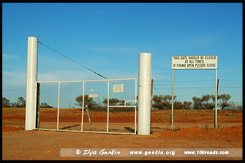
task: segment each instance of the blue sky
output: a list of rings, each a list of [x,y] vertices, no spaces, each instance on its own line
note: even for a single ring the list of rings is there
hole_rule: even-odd
[[[171,94],[171,55],[218,55],[218,64],[219,94],[227,93],[231,95],[230,101],[241,103],[242,97],[242,3],[122,3],[39,3],[2,3],[2,48],[3,96],[14,102],[21,96],[25,97],[26,79],[27,43],[28,36],[38,37],[39,41],[51,47],[82,64],[111,79],[126,78],[138,78],[138,70],[139,52],[152,52],[152,76],[154,80],[154,94]],[[38,80],[97,80],[103,79],[39,44],[38,51]],[[175,95],[180,102],[185,100],[192,101],[193,96],[200,97],[205,94],[215,94],[215,70],[174,70]]]

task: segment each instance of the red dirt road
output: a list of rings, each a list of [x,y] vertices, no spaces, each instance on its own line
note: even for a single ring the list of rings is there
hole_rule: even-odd
[[[198,111],[194,110],[175,110],[174,115],[175,122],[174,125],[175,131],[171,131],[171,125],[170,121],[171,115],[171,111],[152,111],[152,134],[148,136],[134,135],[91,134],[93,133],[43,131],[24,131],[25,112],[25,108],[2,108],[2,159],[5,160],[242,160],[242,155],[230,156],[226,156],[222,155],[218,156],[209,155],[189,156],[168,155],[162,156],[144,156],[130,155],[122,157],[111,157],[103,155],[87,157],[79,155],[80,156],[61,157],[61,150],[66,149],[72,150],[79,149],[102,149],[137,150],[149,149],[190,150],[192,149],[209,150],[215,149],[228,150],[231,154],[233,150],[241,150],[243,147],[243,123],[242,111],[218,111],[218,130],[213,130],[213,119],[214,115],[213,111],[205,110]],[[110,131],[121,132],[134,132],[134,112],[122,112],[120,113],[114,113],[110,114]],[[80,130],[81,126],[81,111],[78,109],[72,109],[60,110],[60,128],[65,128],[75,130]],[[56,128],[56,109],[41,109],[40,128]],[[93,125],[92,129],[101,131],[106,129],[106,112],[90,112]],[[84,130],[88,130],[88,120],[85,114],[84,119]]]

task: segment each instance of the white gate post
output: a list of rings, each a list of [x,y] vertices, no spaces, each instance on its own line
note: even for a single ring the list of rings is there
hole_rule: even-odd
[[[27,62],[27,76],[26,95],[26,105],[25,124],[25,130],[31,130],[35,129],[36,125],[36,94],[35,88],[36,90],[37,72],[37,62],[38,38],[36,37],[28,37],[28,43]]]
[[[150,135],[151,113],[151,104],[152,106],[151,97],[151,80],[152,76],[151,69],[151,53],[140,53],[139,62],[139,84],[138,107],[138,134],[141,135]]]

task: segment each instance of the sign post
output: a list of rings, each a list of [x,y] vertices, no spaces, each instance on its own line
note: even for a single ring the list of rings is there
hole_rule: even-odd
[[[173,99],[174,93],[173,94],[174,82],[174,74],[173,70],[178,70],[195,69],[199,69],[197,70],[204,69],[212,69],[216,70],[215,81],[215,91],[216,93],[215,98],[214,123],[214,128],[217,129],[217,88],[217,58],[219,58],[215,55],[200,55],[198,56],[172,56],[172,116],[171,114],[172,120],[172,131],[173,129],[173,117],[174,103]]]
[[[217,129],[217,98],[218,94],[217,96],[218,91],[218,87],[217,76],[217,67],[216,69],[216,73],[215,86],[216,90],[215,101],[215,115],[214,119],[215,125],[214,123],[214,128]]]
[[[173,132],[173,121],[174,123],[173,119],[174,117],[173,118],[174,113],[173,110],[174,112],[173,98],[174,91],[173,93],[174,87],[174,72],[172,68],[172,104],[171,117],[171,127]]]

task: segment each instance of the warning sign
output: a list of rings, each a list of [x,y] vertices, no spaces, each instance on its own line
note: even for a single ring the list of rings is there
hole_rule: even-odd
[[[199,56],[172,56],[172,69],[217,69],[217,56],[213,55],[203,55]]]
[[[89,97],[92,98],[97,98],[98,96],[98,94],[89,94]]]
[[[114,84],[113,87],[113,93],[120,93],[124,92],[124,84]]]

